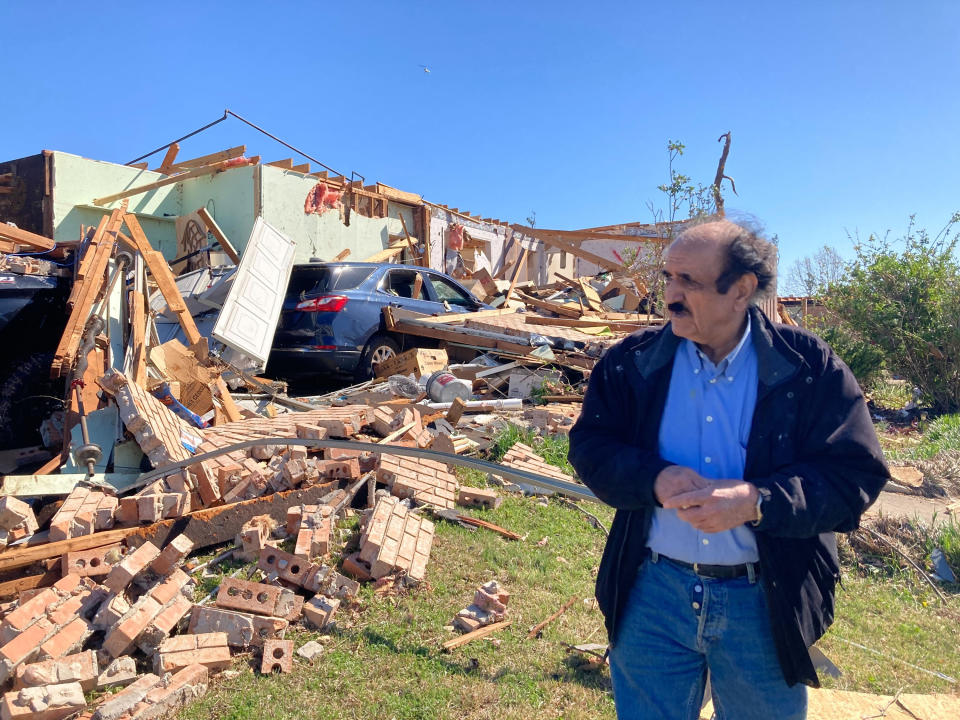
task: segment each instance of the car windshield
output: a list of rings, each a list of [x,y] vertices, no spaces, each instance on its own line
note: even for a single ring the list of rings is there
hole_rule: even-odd
[[[288,296],[304,297],[318,295],[333,292],[355,289],[369,277],[375,268],[362,266],[342,266],[338,267],[294,267],[288,286]]]

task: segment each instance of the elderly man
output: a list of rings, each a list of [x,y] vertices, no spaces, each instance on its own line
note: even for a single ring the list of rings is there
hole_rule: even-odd
[[[592,372],[580,419],[571,431],[570,460],[587,486],[617,511],[597,578],[597,599],[606,619],[615,704],[619,718],[695,719],[698,715],[708,670],[717,718],[735,720],[793,720],[806,716],[806,685],[819,685],[808,649],[832,623],[835,585],[839,572],[834,531],[852,531],[889,476],[861,391],[849,370],[820,339],[802,329],[773,324],[754,304],[773,289],[777,250],[752,231],[728,221],[713,221],[687,229],[668,247],[665,257],[665,301],[671,322],[663,329],[634,334],[609,350]]]

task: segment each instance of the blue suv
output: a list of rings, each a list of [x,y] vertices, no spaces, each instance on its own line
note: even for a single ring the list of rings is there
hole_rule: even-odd
[[[392,306],[432,315],[454,312],[467,312],[489,308],[451,277],[436,271],[415,266],[357,262],[324,263],[319,262],[293,266],[265,375],[295,382],[325,376],[329,377],[361,379],[372,377],[374,366],[400,352],[404,337],[387,331],[382,323],[382,307]]]

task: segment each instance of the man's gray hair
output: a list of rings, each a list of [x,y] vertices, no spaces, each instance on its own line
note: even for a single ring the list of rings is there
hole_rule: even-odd
[[[763,231],[759,223],[749,220],[734,221],[727,218],[710,216],[685,225],[678,239],[688,234],[699,235],[707,225],[718,225],[722,227],[718,238],[727,242],[724,252],[724,267],[717,279],[715,285],[718,292],[725,294],[738,279],[748,273],[754,273],[758,282],[756,290],[751,300],[756,304],[768,297],[775,289],[778,261],[777,247],[763,237]]]

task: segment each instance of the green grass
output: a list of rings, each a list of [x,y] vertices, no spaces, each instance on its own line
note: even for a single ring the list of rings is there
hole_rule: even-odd
[[[508,497],[497,510],[470,512],[526,536],[522,541],[510,541],[485,530],[470,531],[448,523],[439,522],[426,585],[400,596],[376,596],[369,585],[363,589],[356,605],[338,612],[336,628],[320,640],[326,652],[312,665],[298,658],[294,674],[262,677],[253,671],[249,656],[241,656],[234,667],[240,674],[216,682],[207,696],[180,713],[182,718],[254,718],[258,719],[341,717],[386,719],[449,718],[614,717],[607,673],[582,668],[560,643],[605,642],[601,615],[591,601],[596,568],[605,538],[578,513],[553,501],[544,506],[534,498]],[[440,651],[440,643],[457,635],[446,627],[458,610],[471,602],[475,587],[493,578],[511,593],[509,617],[514,624],[489,640],[480,640],[447,654]],[[573,595],[581,600],[546,629],[540,639],[525,640],[528,629],[550,615]],[[288,634],[298,647],[319,634],[296,628]],[[596,507],[599,516],[609,525],[611,511]]]
[[[582,514],[558,501],[511,495],[495,510],[470,510],[472,514],[523,535],[522,541],[511,541],[491,532],[439,521],[425,584],[397,595],[377,595],[368,583],[355,601],[340,608],[334,626],[323,635],[294,626],[287,634],[298,647],[317,638],[326,650],[313,664],[296,657],[294,673],[260,677],[253,652],[237,656],[233,673],[215,680],[207,695],[177,716],[194,720],[267,720],[293,718],[351,718],[377,720],[413,720],[437,718],[545,720],[549,718],[614,719],[609,674],[568,653],[563,644],[605,643],[603,620],[591,597],[605,537]],[[867,692],[959,692],[960,687],[909,666],[915,665],[960,679],[960,586],[944,587],[950,605],[943,607],[931,589],[891,557],[873,557],[862,547],[841,543],[844,584],[838,591],[835,624],[819,646],[845,673],[839,680],[824,679],[825,686]],[[444,654],[441,643],[457,636],[448,626],[457,611],[471,602],[475,587],[494,578],[511,594],[509,618],[514,624],[499,633]],[[954,570],[960,570],[960,527],[948,522],[932,532],[920,529],[899,536],[915,559],[927,558],[934,544],[943,547]],[[498,460],[515,441],[527,443],[564,468],[567,439],[540,439],[532,432],[510,427],[498,436],[491,455]],[[535,640],[525,640],[528,629],[556,611],[573,595],[579,600]],[[202,581],[198,598],[243,564],[233,561],[217,566],[217,576]],[[485,473],[458,469],[459,480],[465,485],[486,486]],[[608,528],[614,513],[603,505],[587,505]],[[848,643],[863,645],[884,655],[878,656]],[[355,517],[340,526],[355,527]]]
[[[960,451],[960,414],[942,415],[931,421],[923,427],[920,443],[906,451],[910,459],[921,460],[930,459],[942,452],[950,450]]]

